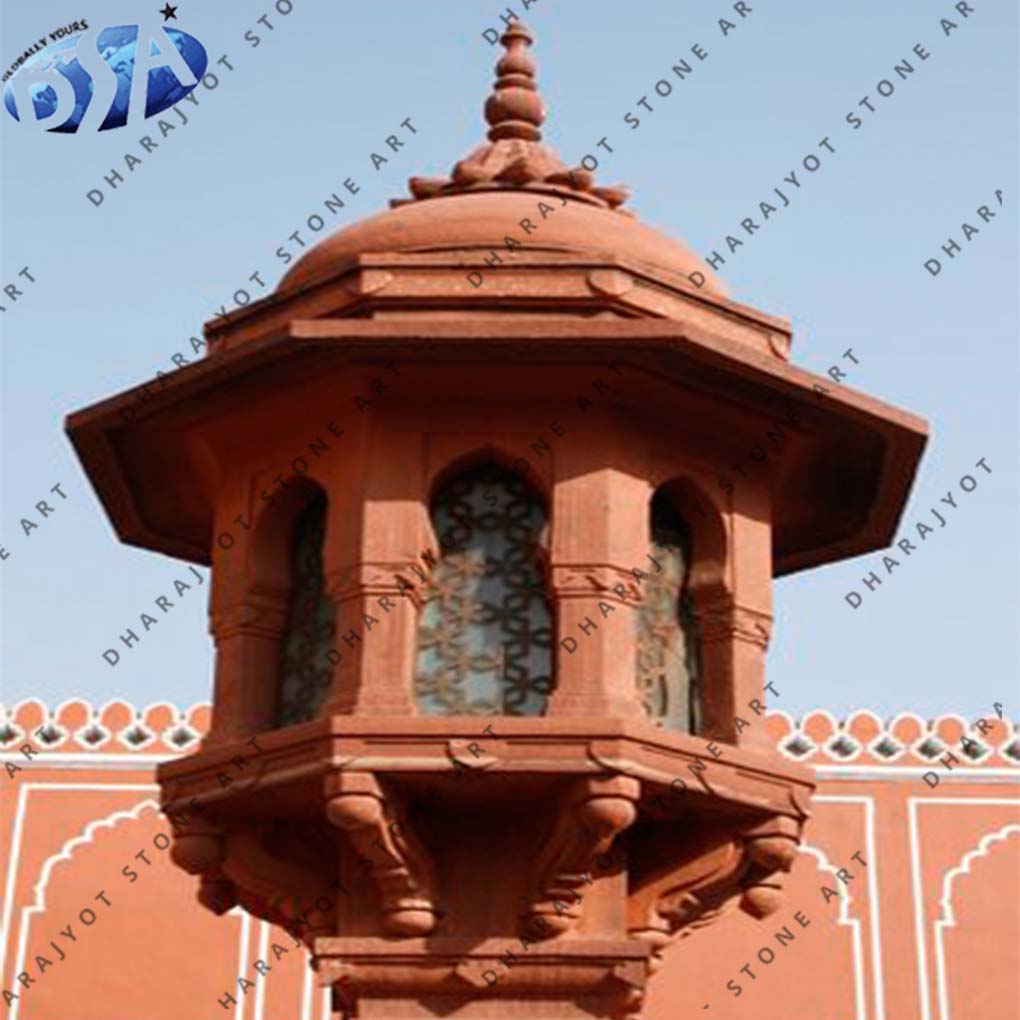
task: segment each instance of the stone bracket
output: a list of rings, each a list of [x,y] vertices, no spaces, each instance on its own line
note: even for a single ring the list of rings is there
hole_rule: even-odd
[[[736,893],[743,860],[736,840],[726,840],[713,847],[706,846],[688,865],[666,870],[659,876],[651,879],[632,894],[628,934],[652,946],[652,969],[658,969],[665,949],[673,940],[709,923],[721,914],[727,901]]]
[[[780,874],[789,872],[795,862],[802,824],[787,816],[777,815],[765,822],[744,830],[740,835],[744,842],[745,872],[741,883],[744,890],[740,903],[741,909],[757,919],[762,919],[778,910],[784,898]]]
[[[739,908],[759,920],[780,909],[783,895],[777,873],[790,871],[795,860],[802,822],[784,815],[775,815],[746,828],[712,848],[706,846],[689,865],[664,872],[661,878],[653,879],[637,892],[632,903],[630,934],[651,944],[654,954],[654,966],[658,968],[665,947],[676,938],[682,938],[711,923],[733,905],[734,897],[739,896]]]
[[[174,863],[189,874],[200,876],[198,899],[202,905],[216,914],[221,916],[238,903],[238,892],[234,884],[225,873],[223,866],[226,857],[224,832],[199,820],[199,823],[190,823],[188,832],[175,831],[172,841],[170,856]]]
[[[272,854],[254,830],[232,833],[226,840],[226,857],[222,870],[231,879],[248,911],[280,925],[293,934],[298,931],[309,946],[314,938],[335,933],[336,916],[328,916],[313,906],[322,892],[314,877],[305,870]],[[315,921],[298,921],[302,916],[311,917]]]
[[[570,930],[581,917],[579,888],[591,883],[590,870],[595,859],[606,854],[616,837],[636,820],[641,788],[639,780],[618,776],[612,778],[576,780],[562,798],[554,828],[536,862],[530,900],[522,916],[522,931],[526,931],[534,938],[549,938]]]
[[[426,935],[433,931],[439,913],[435,904],[436,884],[432,860],[392,796],[385,798],[378,780],[373,774],[361,772],[333,772],[327,782],[327,815],[332,824],[344,832],[361,858],[367,861],[381,894],[384,928],[389,934],[406,937]]]

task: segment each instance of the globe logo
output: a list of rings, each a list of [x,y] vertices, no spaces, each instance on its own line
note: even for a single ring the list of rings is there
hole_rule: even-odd
[[[130,109],[144,103],[144,118],[154,117],[180,101],[195,88],[209,66],[206,50],[195,38],[177,29],[131,25],[89,30],[56,42],[33,56],[15,74],[4,91],[3,101],[14,120],[53,133],[76,133],[82,125],[101,131],[126,126]]]

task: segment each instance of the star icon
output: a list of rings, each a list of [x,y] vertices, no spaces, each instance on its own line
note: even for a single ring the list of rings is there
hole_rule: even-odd
[[[172,19],[177,20],[176,12],[177,8],[168,3],[159,11],[164,17],[164,23]]]

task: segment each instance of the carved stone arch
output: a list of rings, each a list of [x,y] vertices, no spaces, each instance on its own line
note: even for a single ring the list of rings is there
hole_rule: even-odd
[[[272,493],[272,502],[263,500],[254,516],[248,559],[249,591],[253,593],[278,593],[288,598],[292,587],[291,541],[297,520],[312,500],[319,496],[328,499],[328,494],[322,485],[306,476],[295,475],[285,479],[285,484]]]
[[[729,539],[724,511],[709,495],[704,488],[689,475],[673,474],[662,477],[652,477],[648,504],[661,493],[687,524],[691,533],[692,562],[687,583],[687,588],[697,608],[707,607],[732,597],[728,566],[729,556]]]
[[[274,646],[267,650],[275,656],[273,725],[289,725],[314,718],[325,707],[332,687],[333,665],[328,655],[338,624],[338,614],[327,581],[326,559],[330,538],[330,503],[326,490],[316,482],[300,476],[288,482],[257,522],[252,551],[252,580],[248,595],[256,611],[263,605],[271,612],[270,628],[278,633]]]
[[[687,476],[672,476],[649,491],[645,524],[651,565],[641,584],[643,598],[636,614],[636,677],[638,694],[649,716],[667,729],[699,733],[702,723],[706,657],[702,648],[702,622],[706,615],[732,603],[725,588],[727,543],[724,523],[718,508],[707,501],[697,485]]]
[[[545,478],[531,468],[528,458],[514,455],[506,445],[498,442],[490,442],[479,445],[468,451],[456,454],[435,470],[426,481],[423,503],[427,511],[436,495],[452,478],[481,465],[489,463],[494,464],[516,475],[540,497],[548,517],[552,508],[552,498],[551,487]]]
[[[294,601],[300,584],[295,578],[295,537],[302,518],[318,499],[323,503],[322,517],[330,516],[329,499],[322,485],[305,476],[291,475],[272,490],[270,499],[254,513],[246,549],[233,552],[239,558],[246,555],[243,582],[223,600],[212,614],[212,628],[217,644],[216,669],[216,714],[207,745],[244,738],[280,725],[278,708],[281,677]],[[316,576],[326,573],[320,569],[330,522],[319,522],[322,533],[315,542]],[[335,630],[337,622],[327,607],[315,613],[315,626]],[[314,653],[328,666],[323,653],[328,644]]]

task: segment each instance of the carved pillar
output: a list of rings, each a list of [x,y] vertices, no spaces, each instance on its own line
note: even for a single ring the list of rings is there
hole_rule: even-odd
[[[648,484],[608,468],[564,478],[555,484],[550,585],[556,611],[556,686],[549,705],[548,716],[588,716],[638,718],[644,716],[636,688],[636,624],[632,602],[619,595],[619,587],[629,591],[632,569],[646,563],[648,524]],[[580,467],[570,464],[566,471],[580,471]]]
[[[767,731],[751,702],[757,702],[759,712],[765,711],[766,653],[772,630],[772,543],[770,495],[766,487],[738,486],[735,492],[725,556],[725,568],[717,579],[728,578],[728,584],[701,582],[693,591],[702,660],[702,727],[705,736],[736,745],[772,750]]]
[[[406,595],[408,577],[418,592],[421,586],[412,569],[413,564],[423,571],[419,552],[423,547],[423,516],[418,471],[408,472],[406,454],[418,437],[415,433],[402,430],[391,434],[370,414],[354,448],[350,451],[352,472],[361,475],[361,481],[351,480],[353,499],[359,501],[359,512],[338,520],[325,562],[327,589],[336,606],[337,621],[334,646],[340,658],[334,669],[328,713],[403,717],[416,714],[413,693],[414,656],[417,615],[415,603]]]
[[[326,713],[386,716],[404,716],[416,714],[413,692],[413,681],[417,606],[397,579],[410,573],[408,561],[364,563],[330,572],[326,580],[327,591],[335,604],[336,618],[331,692]]]
[[[236,604],[210,613],[210,630],[216,642],[214,713],[211,729],[204,742],[205,746],[245,739],[272,728],[278,695],[282,640],[287,621],[288,601],[287,596],[274,592],[250,592]]]
[[[772,616],[766,613],[736,605],[728,595],[706,604],[696,603],[695,608],[700,647],[702,678],[701,701],[703,735],[740,746],[770,747],[769,735],[749,705],[753,699],[764,706],[765,656],[771,634]],[[736,721],[738,717],[750,724],[746,726]]]

